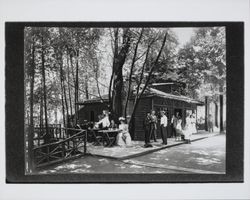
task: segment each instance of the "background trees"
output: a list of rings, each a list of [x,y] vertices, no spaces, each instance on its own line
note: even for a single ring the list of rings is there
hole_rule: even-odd
[[[225,27],[207,27],[205,28],[200,28],[195,31],[195,34],[189,43],[184,46],[179,52],[178,60],[179,66],[179,72],[180,80],[187,84],[186,90],[186,94],[204,101],[205,97],[209,97],[209,100],[215,104],[215,123],[218,124],[218,104],[220,104],[220,130],[223,131],[223,104],[226,92],[226,48]]]
[[[140,28],[131,28],[121,29],[118,28],[111,30],[111,34],[113,55],[113,61],[112,70],[109,88],[109,97],[111,105],[110,108],[111,112],[115,114],[115,118],[122,116],[127,117],[128,100],[133,96],[134,102],[132,114],[130,117],[133,118],[134,112],[143,94],[150,83],[156,81],[157,77],[160,78],[167,79],[166,75],[170,69],[174,66],[173,62],[174,58],[174,48],[177,44],[177,39],[170,29]]]
[[[182,47],[178,47],[178,38],[171,28],[100,28],[28,27],[25,30],[25,48],[26,92],[27,98],[26,105],[28,124],[32,126],[37,125],[47,128],[50,123],[60,123],[67,127],[70,119],[77,123],[77,102],[95,97],[104,98],[103,95],[108,94],[109,102],[109,108],[116,118],[122,116],[127,117],[128,100],[133,96],[134,102],[132,116],[142,96],[147,89],[148,85],[154,82],[171,81],[180,81],[186,83],[186,89],[179,93],[203,100],[207,95],[216,105],[223,102],[226,90],[225,29],[221,27],[197,28],[190,42]]]
[[[33,126],[35,124],[45,128],[49,141],[48,127],[50,123],[60,123],[66,126],[69,122],[68,116],[74,115],[77,110],[77,106],[74,105],[83,94],[87,99],[91,94],[88,89],[88,79],[95,76],[91,73],[99,67],[92,64],[93,57],[92,57],[97,47],[101,30],[97,29],[65,28],[27,27],[25,30],[25,53],[26,85],[26,93],[28,101],[26,103],[26,107],[29,115],[29,119],[28,123]],[[62,118],[62,121],[57,120]]]

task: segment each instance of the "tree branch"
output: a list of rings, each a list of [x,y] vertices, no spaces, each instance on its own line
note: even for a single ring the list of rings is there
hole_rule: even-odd
[[[167,35],[167,31],[164,36],[164,37],[160,50],[154,63],[153,64],[153,65],[150,70],[148,77],[144,86],[141,93],[140,94],[138,98],[136,98],[136,101],[135,101],[132,113],[133,116],[134,114],[134,112],[138,104],[138,103],[142,96],[145,90],[146,89],[151,78],[151,76],[155,68],[155,67],[158,63],[159,59],[161,55],[166,42]],[[131,117],[132,119],[132,116]]]
[[[115,60],[117,56],[118,52],[118,35],[119,29],[117,29],[119,28],[115,29],[114,34],[114,39],[115,37],[114,41],[113,56],[113,61],[112,72],[110,80],[109,89],[109,104],[111,104],[113,100],[112,99],[111,91],[112,89],[114,74],[115,70],[114,68]]]
[[[126,112],[129,98],[130,94],[132,79],[133,70],[135,65],[137,53],[138,47],[140,42],[142,38],[144,29],[142,27],[140,34],[140,35],[136,44],[134,54],[132,61],[131,67],[130,69],[129,82],[127,96],[125,104],[124,112],[124,116],[126,119]]]

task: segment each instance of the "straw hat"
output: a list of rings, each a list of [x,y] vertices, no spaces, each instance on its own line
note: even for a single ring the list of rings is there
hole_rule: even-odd
[[[119,121],[125,121],[125,118],[123,117],[119,117]]]

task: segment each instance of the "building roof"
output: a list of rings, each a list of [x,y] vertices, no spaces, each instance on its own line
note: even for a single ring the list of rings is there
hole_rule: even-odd
[[[165,85],[172,85],[176,83],[173,82],[168,82],[164,83],[153,83],[150,85],[154,86]]]
[[[180,95],[176,95],[168,93],[166,93],[162,91],[158,90],[154,88],[147,88],[144,93],[143,96],[144,97],[156,96],[160,97],[165,98],[182,101],[190,103],[199,104],[197,105],[202,105],[205,104],[201,101],[196,100],[185,96]],[[96,97],[92,99],[86,100],[82,102],[78,102],[77,104],[79,105],[83,105],[93,103],[101,103],[99,102],[105,103],[103,102],[107,103],[109,99],[108,100],[108,95],[103,95],[102,98]],[[133,99],[133,98],[134,97],[130,98]]]
[[[90,103],[101,103],[99,102],[105,103],[103,102],[107,103],[109,99],[108,95],[106,94],[107,95],[102,95],[100,99],[100,97],[95,97],[91,99],[86,100],[82,102],[77,102],[78,105],[84,105]]]
[[[190,103],[199,104],[203,104],[203,102],[197,100],[184,96],[180,95],[176,95],[168,93],[163,92],[159,90],[152,88],[147,89],[149,90],[149,94],[165,98],[177,100],[186,102]]]

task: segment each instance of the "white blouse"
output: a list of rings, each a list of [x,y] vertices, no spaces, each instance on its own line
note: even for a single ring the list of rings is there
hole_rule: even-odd
[[[162,126],[167,127],[168,121],[167,117],[165,116],[167,115],[165,115],[161,117],[160,121],[160,125],[164,125]]]
[[[111,126],[110,125],[109,117],[107,116],[106,116],[98,122],[97,121],[98,126],[100,124],[102,124],[103,128]]]

